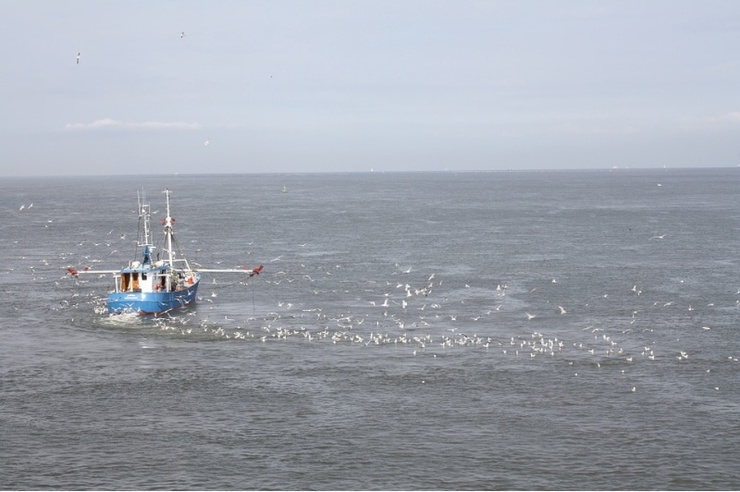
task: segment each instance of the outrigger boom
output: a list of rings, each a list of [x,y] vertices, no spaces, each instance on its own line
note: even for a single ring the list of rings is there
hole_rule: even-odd
[[[143,192],[138,193],[140,228],[137,246],[143,248],[143,256],[141,260],[133,260],[125,267],[119,270],[93,270],[88,267],[78,270],[72,267],[67,268],[68,273],[74,277],[84,273],[113,274],[115,283],[113,291],[108,294],[108,311],[113,314],[129,312],[141,314],[158,314],[187,305],[195,301],[202,273],[237,273],[246,274],[250,276],[259,275],[263,268],[262,264],[255,268],[227,269],[192,268],[177,246],[174,235],[174,225],[175,221],[170,212],[170,190],[165,188],[166,215],[162,220],[164,237],[163,258],[152,259],[152,254],[156,247],[151,242],[150,219],[150,206],[145,201]]]
[[[250,277],[258,274],[262,271],[263,267],[261,264],[259,267],[250,270],[245,267],[240,269],[211,269],[199,268],[195,268],[192,270],[198,272],[213,273],[247,273]]]

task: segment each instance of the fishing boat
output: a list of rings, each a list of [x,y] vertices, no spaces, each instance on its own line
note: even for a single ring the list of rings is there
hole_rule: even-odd
[[[144,194],[140,192],[138,196],[139,221],[140,225],[137,243],[137,253],[141,248],[141,255],[119,270],[93,270],[87,267],[81,270],[70,267],[66,270],[75,277],[82,273],[109,273],[114,275],[114,288],[108,295],[107,302],[108,312],[112,314],[128,313],[145,314],[159,314],[191,304],[195,302],[202,272],[219,273],[239,273],[251,276],[258,275],[263,269],[262,265],[252,269],[216,269],[192,268],[175,239],[174,228],[175,221],[170,212],[170,190],[165,188],[166,215],[162,220],[164,239],[161,254],[152,242],[150,223],[150,206],[146,201]]]

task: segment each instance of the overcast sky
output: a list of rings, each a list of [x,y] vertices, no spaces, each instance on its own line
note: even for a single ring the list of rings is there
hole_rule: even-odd
[[[3,1],[0,19],[0,175],[90,175],[157,173],[211,173],[537,169],[737,166],[740,161],[740,1],[625,0],[615,1],[527,0],[439,0],[101,1]]]

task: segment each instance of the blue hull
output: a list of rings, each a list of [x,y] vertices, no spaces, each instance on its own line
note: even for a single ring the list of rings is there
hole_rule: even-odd
[[[199,283],[196,283],[188,288],[179,291],[167,292],[154,292],[150,293],[134,292],[130,292],[112,293],[108,295],[108,312],[117,314],[122,313],[156,314],[168,311],[182,307],[191,303],[195,300]]]

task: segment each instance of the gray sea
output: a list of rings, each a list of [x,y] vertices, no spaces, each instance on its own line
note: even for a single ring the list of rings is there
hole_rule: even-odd
[[[520,489],[623,490],[740,489],[740,168],[544,172],[295,174],[0,179],[0,290],[0,489],[307,489],[405,490]],[[171,190],[177,238],[192,263],[213,268],[265,265],[262,275],[204,274],[196,305],[158,317],[109,316],[104,308],[111,275],[66,276],[66,268],[114,269],[125,265],[136,254],[137,190],[147,191],[157,232],[167,187]]]

